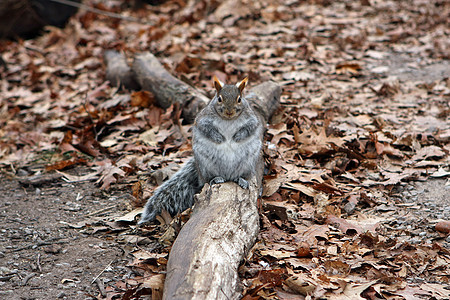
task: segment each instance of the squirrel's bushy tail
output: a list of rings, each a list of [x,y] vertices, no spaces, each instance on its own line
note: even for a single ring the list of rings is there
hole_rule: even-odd
[[[200,191],[201,187],[199,177],[194,158],[191,158],[185,165],[168,180],[162,184],[159,188],[156,189],[152,197],[148,199],[140,220],[137,224],[141,224],[155,219],[155,218],[163,209],[169,212],[172,216],[179,212],[181,212],[190,207],[194,204],[194,195]]]

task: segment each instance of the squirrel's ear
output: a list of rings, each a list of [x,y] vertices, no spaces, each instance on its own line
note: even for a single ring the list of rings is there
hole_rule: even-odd
[[[248,81],[248,77],[245,77],[244,79],[236,84],[236,88],[237,86],[242,94],[243,89],[246,87]]]
[[[217,91],[217,92],[221,92],[220,91],[222,88],[224,84],[214,75],[213,78],[213,82],[214,86]]]

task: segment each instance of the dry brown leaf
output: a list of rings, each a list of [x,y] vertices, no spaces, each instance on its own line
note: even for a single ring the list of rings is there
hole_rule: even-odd
[[[343,74],[358,75],[360,72],[362,68],[360,64],[358,63],[341,63],[337,65],[336,65],[335,69],[337,74]]]
[[[328,225],[319,225],[315,224],[311,226],[307,229],[308,230],[302,232],[298,232],[295,236],[295,239],[299,242],[307,242],[309,245],[314,246],[312,245],[317,245],[318,239],[319,238],[323,240],[328,240],[328,232],[330,231]]]
[[[312,295],[318,286],[317,282],[311,278],[303,274],[296,274],[286,279],[285,282],[289,287],[290,288],[295,291],[302,295],[307,296],[308,296]]]
[[[362,228],[355,224],[351,224],[346,220],[333,215],[328,215],[326,221],[326,223],[332,225],[337,228],[342,232],[345,234],[353,235],[362,233],[363,232]]]
[[[363,297],[360,295],[367,289],[376,283],[378,280],[368,282],[359,284],[355,283],[347,283],[344,289],[342,294],[336,295],[330,299],[343,300],[354,300],[352,299],[359,300],[363,300],[367,299]]]
[[[143,212],[143,208],[137,208],[139,209],[135,209],[122,216],[114,218],[114,221],[119,222],[134,222],[136,221],[136,217],[142,213]]]

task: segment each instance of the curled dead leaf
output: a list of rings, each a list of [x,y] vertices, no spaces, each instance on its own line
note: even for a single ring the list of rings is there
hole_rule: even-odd
[[[117,217],[114,219],[116,222],[134,222],[137,216],[142,213],[143,209],[144,208],[139,208],[137,209],[132,210],[134,211],[129,212],[123,216]]]
[[[450,234],[450,221],[440,221],[435,225],[435,229],[440,232],[447,234]]]
[[[301,274],[297,274],[295,275],[290,277],[285,280],[285,282],[289,287],[290,288],[295,291],[302,295],[307,296],[312,294],[318,285],[318,283],[313,280],[305,275]]]
[[[306,257],[311,256],[311,252],[310,245],[306,242],[304,241],[300,243],[299,246],[296,251],[298,257]]]
[[[336,66],[336,73],[339,74],[343,74],[358,75],[360,72],[362,68],[360,64],[358,63],[341,63],[337,65]]]
[[[62,170],[68,167],[78,164],[82,164],[86,163],[86,160],[82,158],[72,158],[74,159],[67,160],[63,160],[52,164],[45,167],[46,171],[58,170]]]
[[[362,228],[357,225],[351,224],[346,220],[333,215],[328,215],[328,216],[325,223],[330,224],[336,227],[345,234],[353,235],[361,233],[363,231]]]
[[[151,92],[145,91],[139,91],[137,92],[133,92],[131,95],[131,103],[130,101],[131,106],[147,108],[155,102],[154,96]]]

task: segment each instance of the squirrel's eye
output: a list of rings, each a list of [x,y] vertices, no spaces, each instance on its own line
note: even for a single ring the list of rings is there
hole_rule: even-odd
[[[222,101],[222,96],[218,96],[218,102],[221,103]]]
[[[238,96],[237,101],[237,103],[241,103],[241,98],[242,97]]]

